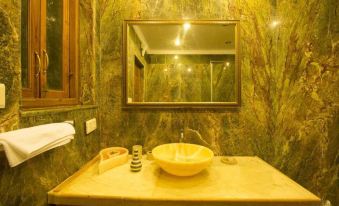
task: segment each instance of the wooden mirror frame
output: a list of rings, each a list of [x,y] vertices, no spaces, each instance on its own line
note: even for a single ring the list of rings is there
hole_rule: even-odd
[[[189,108],[196,109],[216,109],[239,108],[241,105],[241,78],[240,43],[240,24],[239,20],[124,20],[123,27],[122,49],[123,49],[122,61],[123,65],[122,72],[122,108],[125,109],[185,109]],[[182,24],[188,22],[191,24],[235,24],[235,49],[236,53],[235,58],[235,78],[237,83],[236,90],[236,102],[128,102],[128,67],[127,63],[128,59],[128,26],[135,24],[157,24],[161,25],[172,24]]]

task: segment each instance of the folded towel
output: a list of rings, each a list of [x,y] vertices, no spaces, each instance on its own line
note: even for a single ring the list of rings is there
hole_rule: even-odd
[[[17,130],[4,133],[0,133],[0,143],[5,151],[8,161],[11,167],[17,166],[19,164],[33,157],[46,151],[54,148],[68,143],[74,138],[75,130],[71,124],[67,123],[54,123],[27,128]]]

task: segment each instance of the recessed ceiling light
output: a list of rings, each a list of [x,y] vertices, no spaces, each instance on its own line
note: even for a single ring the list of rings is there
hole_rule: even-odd
[[[187,22],[183,24],[184,30],[186,31],[190,29],[191,25],[191,24]]]
[[[230,62],[226,62],[226,66],[229,67],[230,66]]]
[[[175,41],[175,45],[178,46],[182,45],[181,44],[181,41],[178,37]]]
[[[270,28],[274,28],[277,27],[280,23],[281,22],[277,20],[273,20],[270,25],[272,27]]]
[[[174,59],[178,59],[179,58],[177,54],[176,56],[175,54]]]
[[[190,72],[193,70],[190,68],[188,68],[187,71]]]

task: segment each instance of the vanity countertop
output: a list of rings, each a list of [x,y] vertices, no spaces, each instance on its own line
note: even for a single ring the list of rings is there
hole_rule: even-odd
[[[146,160],[145,156],[142,161],[143,166],[141,172],[134,173],[130,172],[129,163],[117,167],[107,171],[102,174],[98,175],[98,165],[99,157],[97,156],[89,162],[82,168],[55,188],[48,193],[48,203],[59,205],[83,205],[90,206],[95,205],[106,206],[110,205],[167,206],[171,205],[180,206],[186,205],[203,206],[286,206],[319,206],[321,202],[319,198],[274,168],[264,161],[257,157],[235,157],[237,164],[232,165],[228,165],[221,162],[221,157],[214,157],[212,164],[205,170],[197,175],[190,177],[178,177],[170,175],[160,169],[155,162]]]

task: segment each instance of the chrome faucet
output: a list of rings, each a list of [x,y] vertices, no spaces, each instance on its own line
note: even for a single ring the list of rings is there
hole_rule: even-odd
[[[180,130],[180,137],[179,142],[182,143],[184,142],[184,130],[182,127]]]

